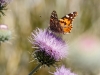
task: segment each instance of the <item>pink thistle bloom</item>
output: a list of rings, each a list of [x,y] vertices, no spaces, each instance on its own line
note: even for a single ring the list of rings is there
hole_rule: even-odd
[[[55,75],[78,75],[73,73],[68,69],[64,67],[66,66],[61,66],[60,68],[56,68],[56,72],[52,73]]]
[[[65,58],[68,52],[67,51],[68,47],[65,42],[65,41],[62,40],[62,39],[51,32],[45,29],[44,30],[38,29],[33,33],[31,35],[30,41],[33,45],[33,49],[35,47],[34,57],[41,63],[46,65],[49,66],[54,64],[56,62],[54,61],[59,61],[60,59]]]
[[[3,29],[1,30],[6,29],[4,30],[8,29],[8,26],[7,25],[0,25],[0,29]]]
[[[11,37],[11,31],[9,30],[7,25],[0,25],[0,42],[3,42],[9,40]]]

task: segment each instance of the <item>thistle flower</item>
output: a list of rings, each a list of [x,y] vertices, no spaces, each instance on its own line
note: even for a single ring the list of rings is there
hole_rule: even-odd
[[[7,25],[0,25],[0,42],[4,42],[10,39],[11,35],[11,31],[9,30]]]
[[[3,11],[3,10],[7,10],[6,9],[7,4],[12,0],[0,0],[0,15],[3,14],[1,15],[5,15]]]
[[[36,60],[37,58],[37,60],[40,64],[50,66],[55,64],[55,62],[56,62],[65,57],[66,57],[67,53],[67,50],[68,48],[65,42],[65,41],[62,40],[62,39],[51,32],[45,29],[44,30],[38,29],[33,33],[32,32],[31,37],[30,42],[33,44],[33,48],[35,48],[35,51],[33,52],[33,56]]]
[[[67,48],[68,48],[64,41],[59,37],[55,35],[51,32],[45,29],[45,30],[38,29],[34,32],[36,33],[32,33],[30,42],[33,44],[33,49],[35,46],[35,52],[33,53],[35,58],[41,63],[46,65],[49,66],[55,63],[55,61],[58,61],[63,58],[66,57],[67,53]]]
[[[60,68],[56,68],[56,72],[52,73],[55,75],[77,75],[73,73],[68,69],[64,67],[66,66],[61,66]]]

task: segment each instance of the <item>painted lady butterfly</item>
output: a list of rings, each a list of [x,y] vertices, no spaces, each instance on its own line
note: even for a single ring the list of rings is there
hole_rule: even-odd
[[[49,25],[50,30],[54,32],[66,34],[64,33],[70,33],[70,32],[72,28],[72,23],[77,14],[77,12],[69,13],[69,14],[65,16],[60,19],[59,20],[56,12],[57,11],[53,11],[51,14],[50,21],[50,27]]]

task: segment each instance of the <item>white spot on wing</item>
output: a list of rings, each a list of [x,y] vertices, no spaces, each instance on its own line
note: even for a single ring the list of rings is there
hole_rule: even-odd
[[[67,15],[65,16],[69,18],[69,16]]]
[[[75,13],[70,13],[73,14]]]
[[[50,15],[53,17],[54,17],[54,15]]]
[[[69,17],[72,19],[74,17]]]

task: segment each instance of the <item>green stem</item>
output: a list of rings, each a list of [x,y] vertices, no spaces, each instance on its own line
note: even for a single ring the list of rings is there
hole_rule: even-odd
[[[42,65],[43,64],[39,64],[28,74],[31,75],[37,71]]]

